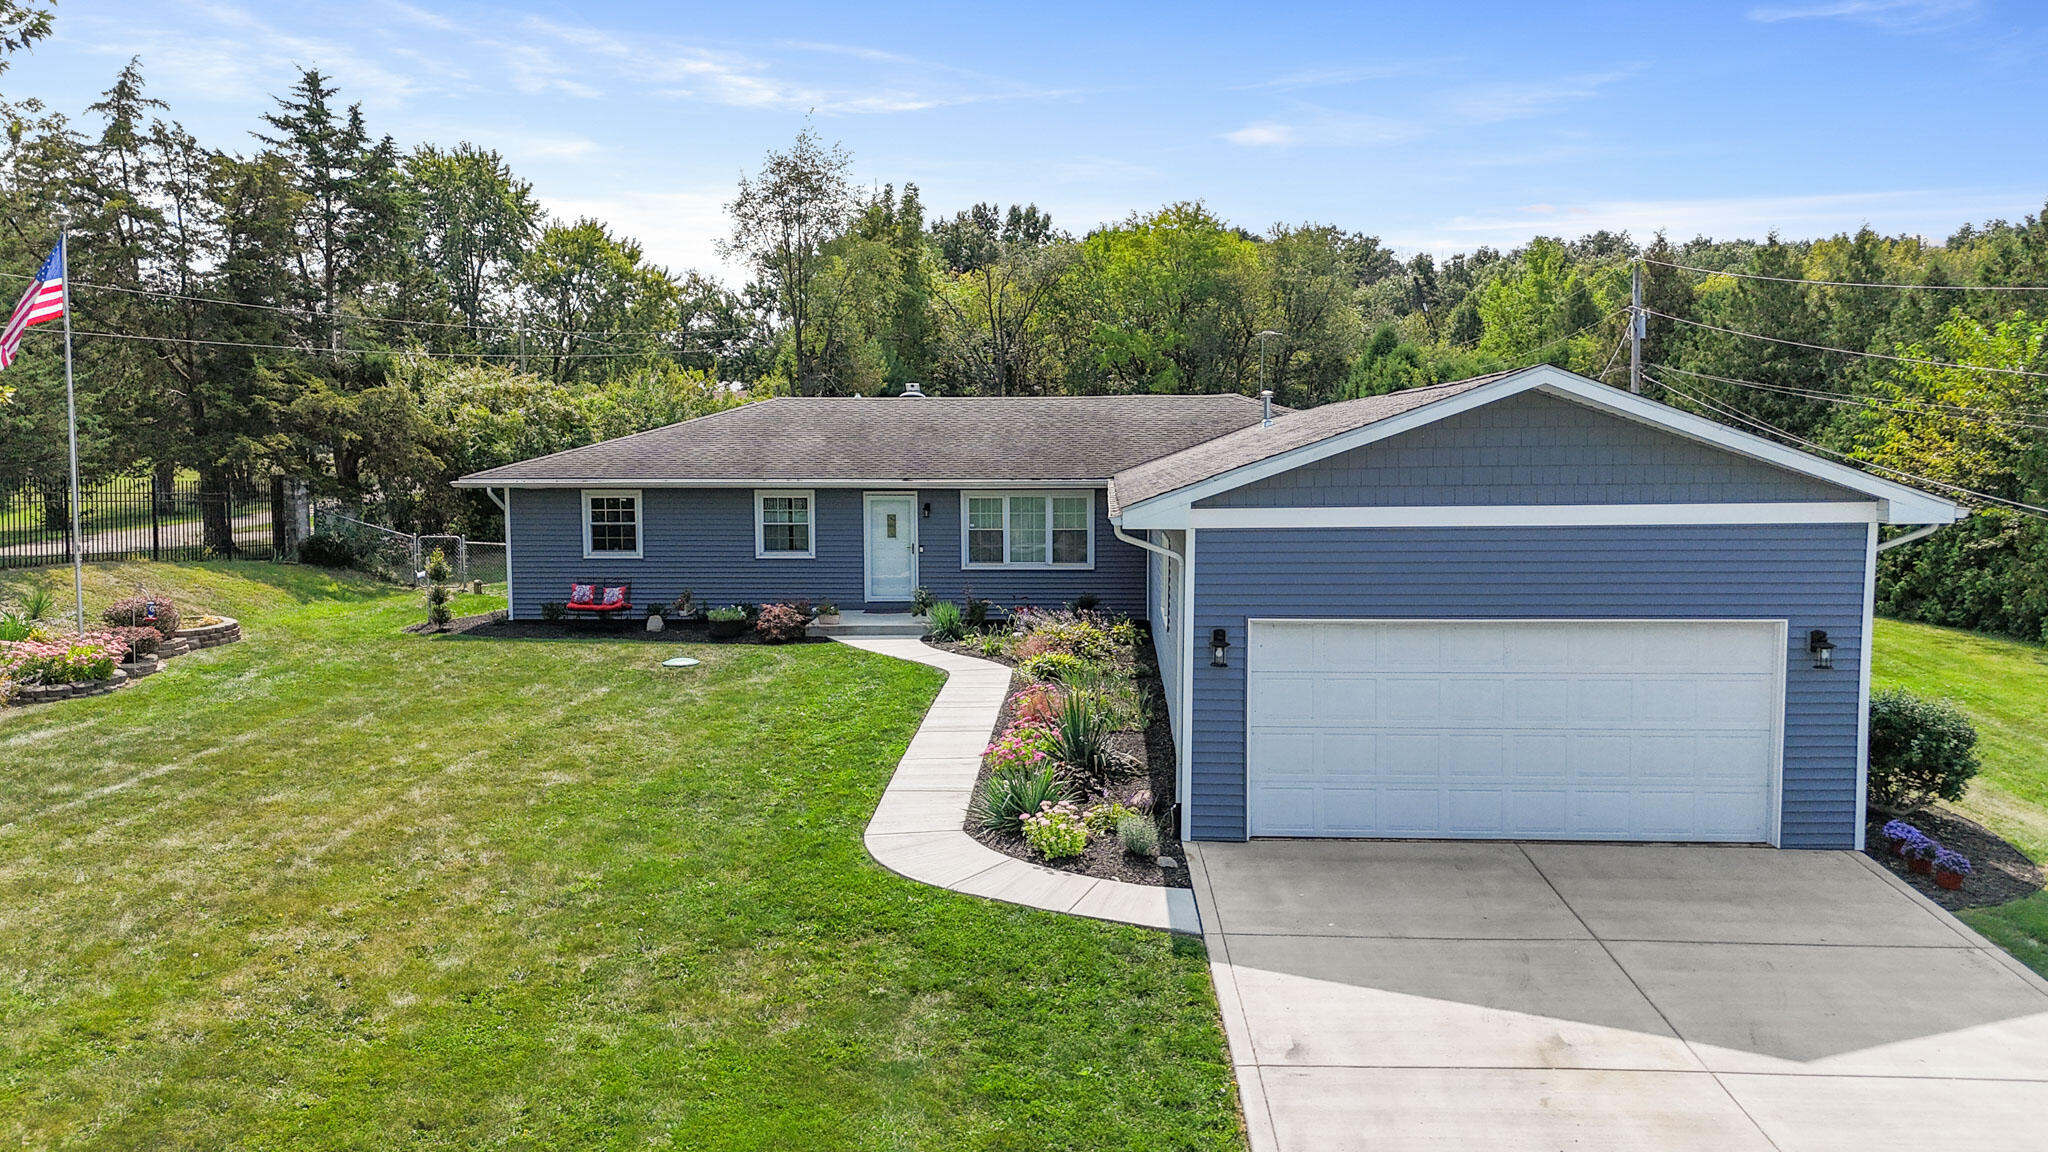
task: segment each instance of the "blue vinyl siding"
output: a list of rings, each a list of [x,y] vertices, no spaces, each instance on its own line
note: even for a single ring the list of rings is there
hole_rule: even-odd
[[[1844,489],[1555,397],[1525,392],[1389,439],[1305,465],[1198,502],[1197,507],[1412,506],[1641,503],[1747,503],[1864,499]]]
[[[531,488],[511,490],[510,543],[515,618],[536,618],[543,602],[566,600],[571,581],[631,581],[637,606],[671,599],[686,588],[705,604],[750,603],[829,597],[843,609],[895,610],[908,605],[864,602],[862,489],[815,489],[813,515],[815,559],[757,559],[752,488],[647,488],[642,491],[642,558],[584,560],[581,493],[576,489]],[[1107,522],[1105,493],[1097,490],[1094,570],[962,570],[960,563],[960,502],[958,489],[916,490],[918,504],[930,503],[931,517],[919,520],[919,581],[940,598],[960,600],[968,589],[1006,608],[1022,603],[1053,607],[1086,592],[1100,596],[1106,608],[1144,616],[1144,552],[1115,539]]]
[[[1195,539],[1195,635],[1225,627],[1239,655],[1224,669],[1198,659],[1194,667],[1190,815],[1195,839],[1236,840],[1246,837],[1244,644],[1247,618],[1669,618],[1788,619],[1789,631],[1781,844],[1790,848],[1853,848],[1856,832],[1860,679],[1867,524],[1670,527],[1201,530]],[[1837,646],[1833,670],[1814,670],[1804,652],[1805,633],[1824,628]]]

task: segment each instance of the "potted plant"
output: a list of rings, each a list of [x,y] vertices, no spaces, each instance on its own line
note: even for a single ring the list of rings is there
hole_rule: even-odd
[[[692,591],[684,590],[669,603],[668,610],[679,622],[693,619],[702,614],[702,608],[696,604]]]
[[[1955,890],[1960,888],[1965,878],[1973,873],[1972,866],[1968,858],[1962,854],[1942,847],[1932,857],[1932,866],[1937,885],[1944,889]]]
[[[828,598],[819,600],[816,606],[816,622],[825,625],[834,625],[841,623],[841,613],[835,602]]]
[[[1906,845],[1903,852],[1912,873],[1926,875],[1932,873],[1934,857],[1941,850],[1934,840],[1923,838]]]
[[[749,627],[749,614],[747,608],[741,605],[734,605],[710,610],[707,614],[709,634],[714,638],[727,639],[736,637],[744,633]]]
[[[1914,841],[1927,839],[1924,833],[1915,826],[1902,820],[1894,819],[1882,826],[1881,833],[1889,841],[1894,855],[1904,856],[1904,846]]]

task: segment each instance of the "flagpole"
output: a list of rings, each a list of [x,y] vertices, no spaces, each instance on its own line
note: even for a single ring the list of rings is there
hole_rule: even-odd
[[[81,489],[79,473],[77,417],[73,371],[71,310],[69,290],[68,225],[60,225],[59,244],[61,279],[69,455],[70,521],[74,575],[74,589],[77,626],[81,636],[85,631],[82,557],[83,549],[80,518]]]

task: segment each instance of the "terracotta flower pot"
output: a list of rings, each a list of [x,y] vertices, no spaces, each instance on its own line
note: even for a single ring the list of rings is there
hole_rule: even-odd
[[[1960,873],[1943,870],[1934,872],[1936,882],[1939,887],[1949,890],[1958,890],[1962,885],[1964,876]]]
[[[1910,871],[1916,874],[1927,875],[1933,873],[1932,860],[1914,858],[1909,861]]]

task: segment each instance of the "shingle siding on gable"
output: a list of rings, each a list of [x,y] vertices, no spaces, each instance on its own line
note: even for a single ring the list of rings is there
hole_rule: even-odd
[[[864,602],[863,490],[823,488],[814,490],[815,559],[758,559],[755,554],[753,488],[644,488],[642,559],[584,560],[581,491],[574,489],[513,489],[510,537],[515,618],[538,618],[542,602],[566,600],[571,581],[632,581],[635,605],[665,602],[687,589],[703,604],[754,603],[830,597],[844,610],[898,607]],[[932,517],[920,521],[920,583],[942,599],[961,600],[968,589],[1007,608],[1023,602],[1052,607],[1087,592],[1101,597],[1105,607],[1140,617],[1144,616],[1144,552],[1114,538],[1106,517],[1104,493],[1096,491],[1095,570],[961,570],[958,489],[918,489],[917,500],[932,503]]]
[[[1406,529],[1200,530],[1195,544],[1195,636],[1222,626],[1239,649],[1227,668],[1198,659],[1194,667],[1190,815],[1195,839],[1241,840],[1246,834],[1244,650],[1247,618],[1673,618],[1788,619],[1789,631],[1781,842],[1788,848],[1846,848],[1854,846],[1864,583],[1868,526],[1831,524],[1772,526]],[[1803,636],[1811,628],[1825,629],[1836,646],[1834,669],[1814,670],[1803,652]]]
[[[1445,506],[1634,503],[1690,503],[1864,500],[1868,497],[1567,401],[1530,391],[1374,444],[1334,456],[1200,501],[1196,507]]]

